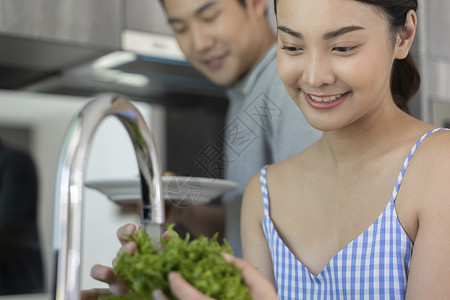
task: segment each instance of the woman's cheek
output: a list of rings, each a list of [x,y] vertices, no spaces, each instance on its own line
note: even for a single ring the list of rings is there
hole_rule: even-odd
[[[296,89],[298,85],[301,72],[300,67],[299,69],[299,64],[295,62],[295,59],[284,54],[277,54],[277,62],[278,72],[280,77],[287,89]]]

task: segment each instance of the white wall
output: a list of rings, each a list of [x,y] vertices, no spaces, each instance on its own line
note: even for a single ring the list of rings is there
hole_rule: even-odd
[[[450,35],[448,31],[450,27],[450,1],[446,0],[419,0],[418,20],[420,49],[419,50],[422,77],[421,92],[422,117],[425,121],[432,122],[432,106],[431,101],[437,100],[450,103]]]

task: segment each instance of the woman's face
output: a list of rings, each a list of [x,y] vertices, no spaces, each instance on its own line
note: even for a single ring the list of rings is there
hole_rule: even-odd
[[[393,43],[385,16],[376,7],[363,4],[353,0],[278,0],[277,9],[278,33],[278,48],[277,61],[279,74],[289,93],[312,126],[324,131],[334,130],[348,126],[361,119],[370,115],[385,104],[393,101],[390,90],[390,74],[395,55],[396,47]]]

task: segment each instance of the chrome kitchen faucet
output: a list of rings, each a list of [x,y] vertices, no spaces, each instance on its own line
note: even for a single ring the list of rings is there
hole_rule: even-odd
[[[55,300],[78,300],[80,296],[80,275],[83,201],[85,173],[88,155],[92,138],[98,126],[106,117],[111,115],[117,117],[125,127],[131,139],[136,155],[140,175],[142,196],[141,211],[141,223],[154,241],[159,241],[161,230],[161,225],[164,221],[164,202],[162,196],[161,171],[159,159],[153,139],[143,117],[132,103],[123,96],[112,94],[100,94],[86,104],[72,122],[62,147],[58,173],[56,199],[56,206],[59,210],[59,220],[54,220],[59,224],[54,238],[58,254],[56,270]]]

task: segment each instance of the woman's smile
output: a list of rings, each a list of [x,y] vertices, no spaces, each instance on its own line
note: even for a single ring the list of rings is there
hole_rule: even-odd
[[[341,94],[329,96],[318,96],[310,94],[309,95],[312,99],[313,100],[317,102],[332,102],[337,100],[345,95],[347,93],[343,93]]]
[[[322,109],[326,109],[333,108],[343,103],[347,98],[347,97],[350,93],[351,92],[346,92],[341,94],[331,95],[323,95],[321,96],[309,94],[305,92],[303,92],[305,98],[308,104],[315,108]]]

